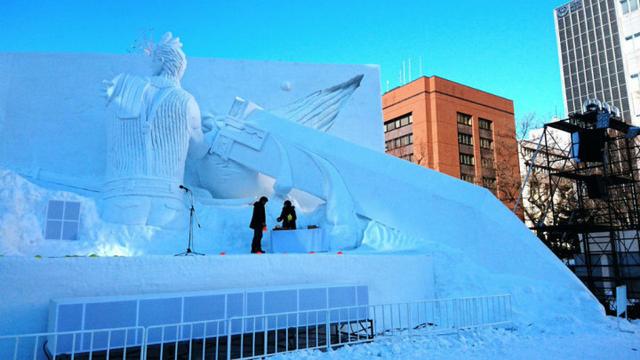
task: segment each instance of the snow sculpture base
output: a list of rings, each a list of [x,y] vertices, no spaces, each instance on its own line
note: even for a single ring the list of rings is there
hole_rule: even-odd
[[[18,257],[0,257],[0,284],[12,284],[5,289],[0,310],[0,335],[40,332],[46,332],[50,299],[70,297],[118,296],[180,292],[211,291],[222,289],[279,287],[304,284],[355,284],[368,286],[370,303],[375,304],[410,301],[435,297],[434,276],[430,257],[425,255],[406,256],[402,255],[276,255],[239,255],[192,257],[157,256],[151,257],[83,258],[38,259]]]
[[[184,204],[183,193],[179,188],[180,184],[171,182],[161,179],[124,179],[126,180],[113,181],[106,184],[106,190],[103,198],[102,219],[108,222],[130,225],[146,225],[172,229],[180,229],[186,225],[185,215],[187,210]]]

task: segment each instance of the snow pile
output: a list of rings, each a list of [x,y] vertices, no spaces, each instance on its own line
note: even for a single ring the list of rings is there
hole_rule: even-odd
[[[67,255],[130,256],[143,254],[145,248],[149,247],[149,241],[154,237],[155,229],[147,227],[132,227],[103,222],[100,218],[97,204],[94,199],[65,191],[46,190],[30,182],[12,171],[0,169],[0,254],[7,256],[12,255],[24,255],[63,256]],[[78,236],[79,241],[53,241],[44,239],[47,204],[51,199],[75,201],[80,202],[81,218]]]

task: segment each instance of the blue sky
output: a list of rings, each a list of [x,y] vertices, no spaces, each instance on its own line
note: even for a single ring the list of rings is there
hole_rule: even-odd
[[[534,111],[541,119],[564,113],[552,10],[567,1],[538,0],[534,1],[461,0],[455,1],[376,1],[320,0],[158,1],[64,1],[32,1],[4,0],[0,14],[0,52],[77,52],[126,53],[136,40],[152,33],[157,39],[164,31],[171,31],[182,38],[188,56],[326,63],[356,63],[377,64],[381,66],[381,86],[384,91],[388,80],[391,88],[398,85],[402,61],[411,58],[413,77],[418,77],[420,56],[424,75],[436,75],[515,100],[516,119]]]

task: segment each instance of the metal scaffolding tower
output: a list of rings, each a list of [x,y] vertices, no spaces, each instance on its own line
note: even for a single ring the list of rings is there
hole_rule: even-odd
[[[528,163],[527,186],[543,186],[547,193],[543,200],[542,208],[532,228],[557,256],[584,282],[610,313],[614,310],[616,285],[627,285],[628,299],[640,309],[640,187],[639,168],[640,158],[639,129],[622,121],[616,111],[596,103],[586,104],[583,113],[571,114],[569,118],[546,124],[536,151]],[[532,185],[531,172],[536,170],[539,175]]]

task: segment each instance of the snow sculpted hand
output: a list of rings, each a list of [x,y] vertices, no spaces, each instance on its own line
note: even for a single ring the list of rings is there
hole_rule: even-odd
[[[101,94],[107,101],[107,105],[108,105],[114,93],[115,89],[115,82],[112,80],[103,80],[101,84]]]

